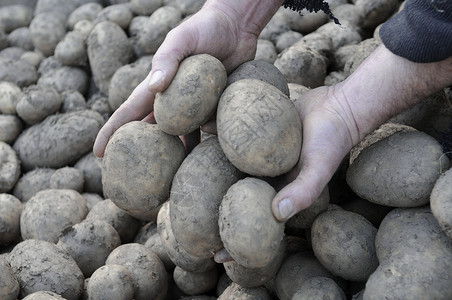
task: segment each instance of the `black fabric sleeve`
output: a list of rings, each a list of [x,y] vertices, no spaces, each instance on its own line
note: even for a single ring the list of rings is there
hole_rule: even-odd
[[[393,53],[414,62],[425,63],[439,61],[444,59],[452,55],[452,0],[407,0],[403,10],[384,23],[380,29],[380,36],[384,45]]]

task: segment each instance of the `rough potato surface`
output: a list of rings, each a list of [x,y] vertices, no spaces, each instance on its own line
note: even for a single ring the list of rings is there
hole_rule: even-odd
[[[60,108],[62,104],[62,99],[60,95],[54,88],[45,86],[31,86],[23,90],[23,95],[18,103],[17,102],[16,108],[17,114],[27,123],[31,125],[36,124],[40,122],[48,116],[57,112]]]
[[[12,195],[4,193],[0,193],[0,245],[5,245],[9,243],[14,241],[19,240],[20,234],[20,215],[23,208],[23,204],[17,198]]]
[[[170,136],[159,129],[157,125],[149,124],[145,122],[135,121],[127,124],[118,129],[110,139],[104,154],[102,172],[102,180],[105,195],[109,198],[119,207],[131,213],[151,213],[155,208],[168,199],[173,177],[185,157],[185,151],[182,141],[176,136]]]
[[[16,300],[19,294],[20,290],[19,282],[18,281],[13,273],[13,271],[5,257],[0,256],[0,272],[1,276],[0,285],[0,298],[6,300]]]
[[[91,150],[97,133],[104,123],[102,116],[98,113],[91,110],[84,110],[69,113],[53,115],[49,116],[42,122],[28,128],[19,135],[13,146],[19,157],[25,170],[30,170],[39,167],[61,168],[74,162]]]
[[[0,141],[0,163],[1,161],[0,168],[0,193],[10,191],[14,186],[18,179],[20,175],[20,162],[14,150],[10,145]]]
[[[184,135],[195,130],[207,121],[214,113],[218,103],[221,94],[227,82],[227,73],[222,63],[217,59],[212,56],[205,54],[201,54],[188,57],[182,61],[175,76],[170,85],[166,90],[156,95],[154,107],[155,118],[161,129],[169,134],[176,135]]]
[[[211,257],[223,247],[219,232],[218,221],[218,210],[223,197],[230,186],[238,181],[242,176],[241,172],[236,169],[225,156],[216,137],[212,137],[203,141],[188,155],[179,168],[174,177],[171,189],[170,200],[170,212],[171,222],[175,238],[183,248],[193,255],[207,258]]]
[[[220,300],[234,299],[253,300],[253,299],[268,300],[272,299],[272,298],[268,291],[264,287],[248,288],[242,287],[235,283],[231,283],[223,292],[218,298]]]
[[[239,181],[231,186],[222,200],[219,212],[219,219],[220,235],[225,248],[236,262],[245,267],[252,268],[261,268],[269,264],[274,261],[282,247],[284,224],[276,220],[271,211],[271,202],[276,193],[274,189],[269,184],[262,180],[255,178],[248,177]]]
[[[452,169],[450,169],[443,174],[441,176],[437,181],[430,196],[430,204],[431,210],[434,216],[443,230],[450,239],[452,239],[452,187],[450,183],[452,182]]]
[[[10,255],[10,263],[13,271],[19,282],[21,288],[19,297],[21,298],[38,291],[44,290],[51,291],[60,295],[68,300],[78,300],[83,290],[84,278],[81,271],[72,257],[66,252],[57,247],[55,244],[49,242],[36,240],[25,240],[15,246]]]
[[[218,280],[218,268],[213,268],[207,271],[199,273],[190,272],[183,269],[179,267],[176,267],[173,273],[173,277],[176,284],[185,294],[190,295],[200,295],[204,293],[208,292],[214,289]]]
[[[106,265],[99,268],[92,274],[88,283],[87,292],[89,299],[96,300],[132,300],[134,295],[134,283],[132,277],[126,267],[121,265],[109,264],[111,265]]]
[[[347,182],[354,192],[363,198],[374,203],[394,207],[409,207],[420,206],[428,203],[430,194],[436,181],[442,169],[449,167],[449,162],[437,140],[423,132],[398,132],[373,144],[362,151],[351,165],[347,171]]]
[[[273,86],[260,80],[254,79],[242,79],[232,84],[222,93],[217,110],[217,128],[220,144],[227,157],[237,168],[245,173],[256,176],[276,176],[287,172],[295,166],[299,159],[301,149],[302,135],[300,118],[293,104],[286,95]]]
[[[292,300],[299,300],[322,299],[328,299],[345,300],[346,297],[342,289],[330,278],[318,276],[309,278],[302,283],[296,293],[293,295]]]
[[[344,210],[329,210],[319,215],[312,224],[311,231],[312,247],[315,255],[318,259],[330,272],[347,280],[363,282],[367,280],[371,273],[377,268],[378,264],[375,247],[375,237],[377,230],[370,222],[360,215],[352,212],[348,212]]]

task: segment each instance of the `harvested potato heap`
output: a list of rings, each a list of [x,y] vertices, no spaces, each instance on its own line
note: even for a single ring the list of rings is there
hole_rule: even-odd
[[[244,63],[228,74],[220,61],[205,53],[184,58],[169,88],[155,97],[154,114],[157,125],[135,120],[119,128],[109,141],[102,160],[91,153],[94,139],[107,118],[124,103],[135,87],[147,77],[155,53],[171,29],[197,11],[206,0],[0,0],[0,299],[120,299],[124,300],[173,299],[452,299],[452,210],[451,169],[444,137],[451,136],[452,105],[450,88],[430,96],[391,119],[354,148],[314,204],[282,224],[273,217],[270,205],[285,174],[298,163],[302,144],[302,124],[295,108],[311,88],[338,83],[348,77],[380,43],[378,26],[403,7],[398,0],[332,0],[315,7],[312,1],[292,1],[290,5],[306,5],[313,10],[325,9],[340,21],[340,27],[324,13],[297,12],[281,7],[259,36],[255,59]],[[179,136],[193,132],[210,120],[216,120],[217,136],[202,134],[202,141],[188,154]],[[213,258],[229,256],[234,260],[218,264]]]

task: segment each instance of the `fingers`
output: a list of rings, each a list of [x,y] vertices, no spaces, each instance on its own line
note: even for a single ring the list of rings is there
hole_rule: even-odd
[[[142,119],[149,114],[150,114],[153,108],[154,97],[154,93],[147,88],[149,80],[149,76],[137,86],[129,97],[112,115],[99,132],[96,138],[93,148],[94,154],[99,157],[103,157],[106,146],[110,138],[117,129],[128,122]]]
[[[200,130],[196,130],[184,136],[182,136],[180,137],[185,147],[187,156],[191,151],[192,151],[195,146],[199,144],[201,135],[200,132]]]
[[[214,258],[215,262],[219,263],[230,262],[228,261],[233,261],[233,258],[232,258],[227,250],[223,248],[224,249],[222,249],[216,253],[215,252]]]

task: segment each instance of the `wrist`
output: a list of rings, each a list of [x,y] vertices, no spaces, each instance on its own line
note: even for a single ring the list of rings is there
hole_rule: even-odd
[[[347,107],[351,126],[351,133],[354,144],[358,143],[365,136],[393,116],[399,113],[430,95],[452,84],[452,57],[439,62],[429,63],[415,63],[394,54],[388,50],[385,46],[381,45],[359,66],[357,70],[344,81],[333,88],[334,94],[343,105]]]

